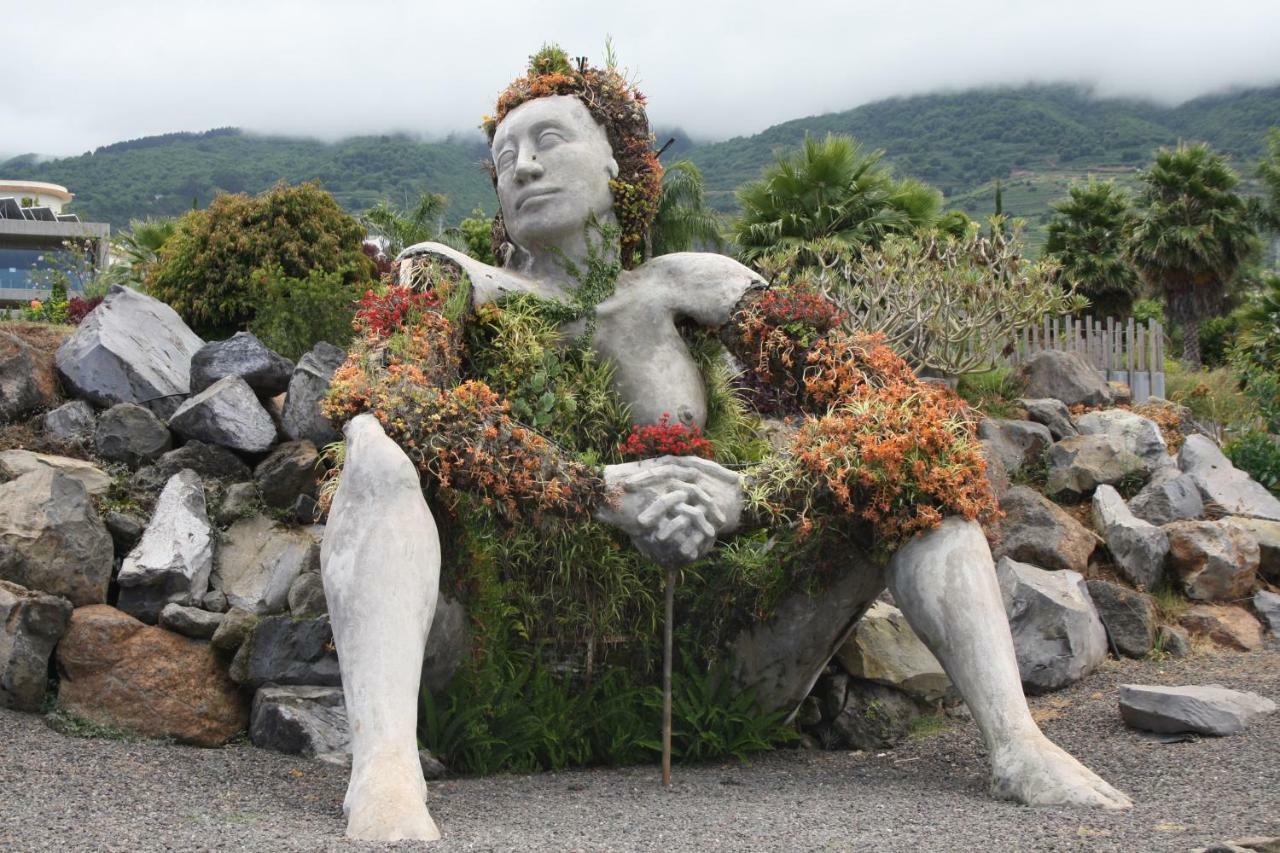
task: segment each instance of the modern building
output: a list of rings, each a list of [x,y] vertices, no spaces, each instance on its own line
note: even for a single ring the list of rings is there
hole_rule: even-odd
[[[94,256],[98,269],[104,269],[108,261],[110,226],[104,223],[80,222],[77,215],[62,210],[75,196],[64,187],[44,182],[0,180],[0,304],[22,303],[49,297],[47,286],[32,278],[32,271],[49,268],[56,252],[66,251],[68,243],[84,245]]]

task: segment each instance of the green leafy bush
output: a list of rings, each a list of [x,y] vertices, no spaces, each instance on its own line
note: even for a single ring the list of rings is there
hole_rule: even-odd
[[[249,328],[267,347],[295,361],[321,340],[343,347],[353,335],[352,322],[356,301],[360,294],[358,286],[344,281],[341,273],[331,273],[315,270],[303,278],[286,277],[278,266],[254,271],[252,275],[253,286],[259,295],[258,308]]]
[[[219,194],[207,210],[191,211],[179,220],[174,233],[160,248],[157,261],[147,269],[146,287],[151,294],[171,305],[200,335],[217,338],[250,326],[257,314],[266,281],[275,278],[306,279],[314,272],[330,274],[344,287],[360,286],[372,279],[373,264],[362,252],[363,229],[315,184],[281,185],[257,196]],[[267,276],[256,274],[264,270],[279,271]]]
[[[1266,433],[1260,430],[1251,430],[1227,444],[1225,452],[1235,466],[1244,471],[1276,495],[1280,497],[1280,446]]]
[[[419,717],[419,740],[455,772],[471,774],[556,770],[571,766],[630,764],[656,760],[660,755],[662,693],[656,684],[638,684],[628,668],[610,667],[586,684],[555,674],[535,654],[498,653],[460,673],[441,697],[423,691]],[[795,738],[794,730],[784,723],[786,713],[761,714],[752,695],[735,687],[727,660],[705,668],[688,656],[673,676],[673,756],[685,764],[734,757],[740,759]]]

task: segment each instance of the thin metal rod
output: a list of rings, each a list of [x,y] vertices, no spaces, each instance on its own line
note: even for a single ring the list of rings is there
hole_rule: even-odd
[[[674,600],[677,571],[674,567],[668,567],[666,577],[663,669],[662,772],[663,785],[668,788],[671,784],[672,692]]]

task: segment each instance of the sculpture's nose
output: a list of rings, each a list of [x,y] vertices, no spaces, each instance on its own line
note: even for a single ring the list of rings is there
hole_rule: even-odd
[[[541,176],[544,171],[542,164],[538,162],[536,154],[523,152],[518,155],[515,171],[515,177],[518,182],[527,182]]]

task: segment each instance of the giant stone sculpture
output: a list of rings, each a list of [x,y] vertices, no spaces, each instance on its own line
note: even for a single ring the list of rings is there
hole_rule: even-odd
[[[642,552],[667,565],[691,562],[746,523],[760,523],[748,508],[742,475],[708,459],[675,455],[609,465],[598,471],[561,460],[529,430],[513,427],[502,405],[490,402],[474,419],[474,442],[465,453],[424,453],[423,443],[441,439],[400,418],[359,415],[347,423],[346,465],[326,532],[321,560],[353,734],[354,766],[345,804],[351,837],[382,840],[439,838],[424,802],[425,785],[417,761],[413,722],[423,646],[436,602],[440,555],[434,520],[419,491],[413,461],[430,476],[447,459],[451,480],[489,491],[485,500],[514,507],[518,481],[467,476],[476,458],[498,459],[484,442],[541,454],[542,502],[562,508],[586,506],[594,517],[623,531]],[[491,133],[495,181],[501,208],[502,266],[486,265],[442,244],[419,244],[401,254],[402,274],[423,263],[444,263],[470,280],[470,311],[524,293],[565,307],[564,335],[587,341],[595,355],[614,368],[614,388],[639,424],[656,424],[669,415],[684,425],[705,425],[709,408],[704,377],[680,333],[679,324],[724,328],[770,286],[759,275],[725,256],[681,252],[630,265],[609,289],[587,300],[579,272],[604,258],[633,260],[638,250],[634,206],[621,204],[615,192],[634,202],[629,174],[619,177],[623,154],[592,107],[591,89],[573,88],[595,72],[580,67],[527,78],[519,99],[508,98]],[[989,748],[994,794],[1029,804],[1128,808],[1129,800],[1043,736],[1028,713],[988,544],[978,523],[950,508],[944,496],[933,519],[924,514],[877,576],[864,576],[843,618],[849,625],[885,585],[968,704]],[[455,392],[422,390],[433,381],[455,384],[461,361],[428,347],[414,371],[377,372],[389,357],[376,345],[350,360],[334,379],[340,389],[352,376],[379,377],[374,392],[416,393],[420,406],[486,398],[473,384]],[[377,395],[367,390],[331,401],[330,415],[354,414]],[[425,327],[449,341],[449,323],[433,315]],[[983,489],[980,470],[953,490]],[[644,120],[639,102],[627,101],[631,119]]]

